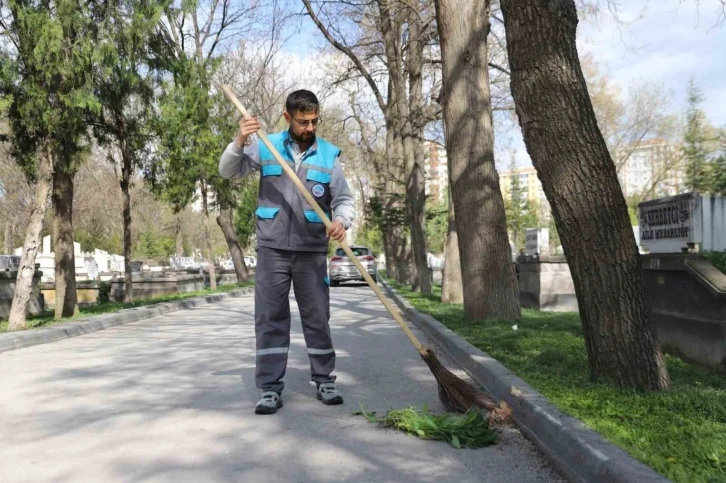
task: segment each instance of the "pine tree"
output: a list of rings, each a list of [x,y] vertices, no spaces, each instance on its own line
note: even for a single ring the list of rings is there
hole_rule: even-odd
[[[131,232],[131,202],[130,191],[133,169],[141,165],[147,157],[152,134],[149,125],[153,118],[152,106],[154,99],[153,66],[161,64],[149,47],[154,41],[156,28],[166,2],[154,0],[115,0],[101,3],[96,13],[100,32],[100,61],[97,66],[97,77],[98,91],[104,107],[100,117],[95,126],[95,133],[101,143],[115,147],[121,158],[122,174],[120,185],[123,195],[123,241],[125,281],[125,302],[133,302],[133,294],[131,262],[132,239]]]
[[[708,192],[708,167],[707,136],[705,131],[706,123],[706,115],[699,107],[703,99],[702,92],[691,77],[687,91],[688,101],[686,113],[686,125],[683,142],[683,153],[686,169],[686,185],[689,190],[696,192]]]
[[[28,222],[23,254],[10,315],[9,330],[24,329],[27,305],[30,298],[35,258],[38,249],[47,199],[51,190],[51,181],[55,186],[53,194],[55,215],[56,286],[59,314],[66,315],[75,308],[75,282],[72,220],[73,174],[89,145],[87,135],[89,118],[99,112],[100,104],[94,93],[92,67],[98,56],[95,40],[96,26],[89,15],[96,2],[87,1],[59,0],[41,3],[28,0],[9,0],[4,4],[9,14],[3,34],[6,38],[0,59],[0,88],[12,131],[12,154],[35,186],[36,192],[31,218]]]

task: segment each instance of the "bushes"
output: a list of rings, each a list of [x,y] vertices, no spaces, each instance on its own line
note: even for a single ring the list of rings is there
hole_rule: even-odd
[[[98,288],[97,303],[102,304],[110,302],[110,298],[111,284],[103,281],[99,283]]]
[[[726,274],[726,251],[707,251],[703,253],[705,258],[709,259],[714,266],[722,272]]]

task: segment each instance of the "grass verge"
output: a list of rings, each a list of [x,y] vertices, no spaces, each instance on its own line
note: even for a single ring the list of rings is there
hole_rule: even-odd
[[[388,280],[390,284],[418,310],[435,318],[472,344],[491,355],[545,396],[563,411],[579,419],[633,456],[676,483],[726,483],[726,374],[690,363],[671,355],[665,355],[671,379],[671,390],[659,393],[620,389],[608,384],[591,381],[588,374],[585,346],[578,313],[549,313],[525,309],[515,331],[511,321],[473,321],[465,318],[462,305],[447,305],[440,302],[440,287],[433,296],[423,296]]]
[[[181,300],[218,293],[225,293],[240,288],[252,286],[253,282],[244,285],[236,284],[224,285],[218,286],[215,291],[208,289],[180,294],[158,297],[147,299],[139,300],[133,303],[111,302],[80,308],[78,313],[72,317],[63,318],[58,320],[54,319],[54,312],[49,310],[41,314],[28,317],[26,330],[42,327],[47,327],[80,318],[114,312],[133,307],[139,307],[154,304]],[[7,332],[8,320],[0,320],[0,333]]]
[[[707,251],[701,254],[706,258],[709,259],[714,266],[726,275],[726,251]]]

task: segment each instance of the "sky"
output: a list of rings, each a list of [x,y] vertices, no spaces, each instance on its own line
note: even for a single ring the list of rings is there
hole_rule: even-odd
[[[724,6],[719,0],[614,0],[609,3],[619,4],[616,15],[606,11],[595,17],[581,18],[578,28],[578,49],[581,56],[590,53],[624,94],[634,81],[645,79],[665,84],[673,93],[670,112],[679,112],[684,110],[686,88],[692,75],[703,94],[704,100],[701,107],[715,126],[726,126],[726,22],[724,18]],[[519,167],[532,166],[516,123],[510,123],[498,132],[496,142],[499,168],[507,168],[513,152]],[[302,61],[314,60],[324,42],[309,18],[302,18],[299,26],[299,30],[285,47],[285,53]],[[600,4],[605,5],[607,0],[600,0]]]
[[[693,0],[631,0],[626,6],[624,1],[618,14],[619,22],[612,14],[604,13],[598,19],[582,19],[578,28],[578,50],[581,56],[591,53],[596,61],[601,64],[624,93],[636,79],[647,79],[664,83],[673,93],[671,108],[673,112],[683,111],[686,103],[686,89],[691,75],[703,92],[704,100],[701,107],[715,126],[726,126],[726,22],[720,24],[722,4],[719,0]],[[500,150],[515,150],[518,167],[532,166],[519,132],[513,129],[510,139],[505,139],[499,146]]]

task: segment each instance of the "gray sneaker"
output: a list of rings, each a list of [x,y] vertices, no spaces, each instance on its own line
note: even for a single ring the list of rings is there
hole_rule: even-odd
[[[276,413],[278,409],[282,407],[283,405],[281,397],[277,392],[271,391],[263,392],[261,399],[256,403],[255,410],[255,414],[272,414]]]
[[[326,382],[318,385],[317,394],[317,399],[321,401],[324,405],[336,405],[343,404],[343,399],[341,395],[338,391],[334,382]]]

